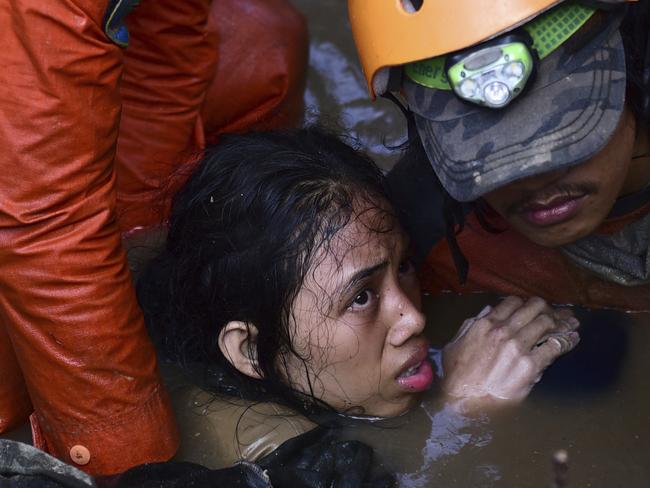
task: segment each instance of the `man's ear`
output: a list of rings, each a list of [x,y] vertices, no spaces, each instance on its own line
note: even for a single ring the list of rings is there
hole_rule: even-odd
[[[245,322],[237,321],[230,321],[223,328],[219,334],[218,343],[221,352],[224,356],[231,364],[235,368],[240,372],[255,379],[260,379],[263,377],[256,371],[257,363],[257,357],[256,350],[258,331],[254,325]]]

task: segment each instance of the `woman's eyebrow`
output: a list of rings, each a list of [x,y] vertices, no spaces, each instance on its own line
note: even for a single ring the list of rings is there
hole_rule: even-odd
[[[345,295],[348,290],[355,287],[358,283],[384,269],[388,267],[388,260],[383,261],[370,267],[362,269],[354,273],[347,281],[345,285],[339,288],[340,292],[339,295]]]

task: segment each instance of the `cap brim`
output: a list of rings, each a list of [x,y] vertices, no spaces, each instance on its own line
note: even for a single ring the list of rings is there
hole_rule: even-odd
[[[470,201],[513,181],[582,162],[595,154],[607,143],[617,126],[624,106],[626,78],[623,44],[618,28],[621,16],[613,16],[607,26],[576,53],[562,46],[539,63],[536,77],[529,89],[504,109],[488,109],[462,101],[451,91],[429,89],[406,79],[403,92],[413,112],[424,147],[435,172],[450,195],[460,201]]]

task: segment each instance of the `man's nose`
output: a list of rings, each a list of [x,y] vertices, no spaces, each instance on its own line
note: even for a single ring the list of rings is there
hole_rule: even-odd
[[[399,297],[397,297],[391,311],[392,317],[388,318],[390,325],[388,336],[389,343],[394,347],[398,347],[406,343],[409,339],[422,333],[424,329],[426,321],[425,315],[421,312],[419,306],[401,292]]]

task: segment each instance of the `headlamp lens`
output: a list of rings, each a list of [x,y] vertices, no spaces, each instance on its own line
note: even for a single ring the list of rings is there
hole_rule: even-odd
[[[460,89],[461,93],[462,91],[462,96],[469,98],[476,97],[476,92],[477,84],[474,80],[470,79],[466,79],[461,82]]]
[[[520,62],[514,62],[504,66],[503,73],[506,77],[519,79],[523,77],[525,70],[525,66]]]
[[[474,103],[494,108],[502,107],[514,99],[523,89],[533,70],[534,64],[534,58],[524,41],[514,41],[510,35],[502,44],[480,48],[457,55],[450,60],[454,63],[447,68],[447,77],[452,88],[462,99]]]
[[[505,83],[498,81],[492,81],[485,87],[483,95],[486,104],[492,107],[499,107],[508,102],[511,96],[511,92],[509,88]]]

